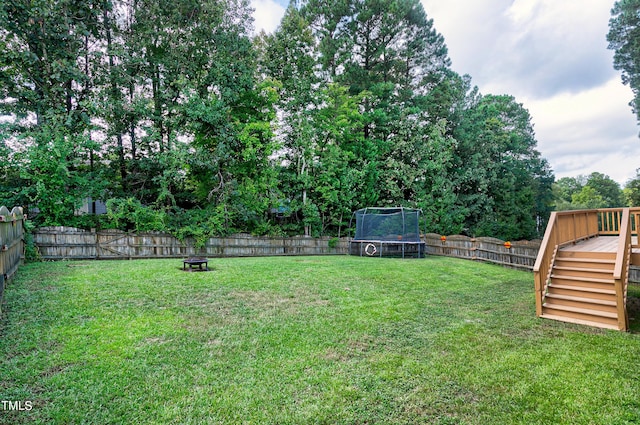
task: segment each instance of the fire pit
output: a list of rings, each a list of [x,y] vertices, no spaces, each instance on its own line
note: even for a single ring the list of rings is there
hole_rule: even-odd
[[[187,272],[187,265],[188,267],[188,271],[192,272],[193,271],[209,271],[208,266],[208,259],[201,257],[192,257],[183,260],[183,270]],[[197,264],[198,268],[194,269]]]

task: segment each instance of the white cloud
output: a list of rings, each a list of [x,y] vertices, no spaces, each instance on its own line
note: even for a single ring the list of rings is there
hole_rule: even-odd
[[[611,65],[612,52],[607,50],[606,35],[608,28],[610,1],[606,0],[591,1],[588,6],[578,0],[489,0],[481,2],[466,0],[422,0],[428,15],[433,18],[436,29],[444,35],[454,67],[458,72],[470,74],[483,90],[488,90],[497,94],[509,93],[517,96],[540,97],[551,95],[564,91],[578,91],[607,81],[614,73]]]
[[[640,167],[640,142],[635,117],[627,103],[633,98],[630,89],[622,85],[619,74],[613,69],[613,53],[607,49],[606,37],[613,0],[488,0],[481,1],[467,0],[422,0],[428,16],[434,20],[435,29],[444,36],[455,72],[469,74],[482,93],[513,95],[531,112],[540,152],[551,164],[557,177],[603,172],[621,183],[635,175],[635,169]]]
[[[631,90],[620,83],[619,77],[615,76],[604,85],[574,94],[564,93],[543,100],[525,100],[524,104],[531,114],[535,127],[539,150],[547,157],[551,159],[557,177],[573,176],[599,171],[622,183],[634,175],[633,171],[640,166],[640,143],[637,136],[638,131],[634,117],[627,103],[632,97]]]
[[[273,32],[278,26],[286,10],[283,6],[272,0],[251,0],[251,5],[255,10],[254,15],[255,23],[254,21],[255,32],[258,33],[262,30],[268,33]]]

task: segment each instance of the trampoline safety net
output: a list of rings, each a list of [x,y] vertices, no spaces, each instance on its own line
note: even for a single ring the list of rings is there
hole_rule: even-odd
[[[420,210],[399,207],[397,208],[366,208],[358,210],[354,213],[356,220],[356,230],[354,240],[366,241],[370,240],[379,241],[420,242],[419,218]]]
[[[419,224],[421,210],[400,207],[390,208],[370,207],[355,211],[356,229],[354,238],[350,242],[350,254],[364,256],[384,256],[413,257],[422,258],[425,253],[425,244],[421,241]]]

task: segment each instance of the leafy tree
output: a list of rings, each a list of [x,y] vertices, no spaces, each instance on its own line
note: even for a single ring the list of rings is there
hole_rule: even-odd
[[[99,38],[102,27],[99,15],[105,2],[94,0],[74,1],[59,0],[48,2],[5,2],[0,5],[0,96],[0,114],[13,118],[1,126],[2,139],[23,146],[23,151],[13,159],[20,172],[23,202],[38,206],[43,222],[53,224],[72,218],[75,210],[86,196],[91,195],[92,191],[87,182],[89,176],[82,171],[86,154],[92,146],[89,134],[91,113],[95,108],[92,95],[91,69],[95,66],[97,53],[88,47]],[[99,181],[94,188],[101,186]]]
[[[417,204],[423,212],[430,231],[442,234],[458,234],[462,232],[468,211],[461,203],[455,187],[453,172],[457,142],[453,137],[446,135],[447,120],[443,119],[431,128],[425,144],[427,149],[422,159],[424,170],[421,177],[416,177],[416,181],[421,182],[418,186]]]
[[[302,4],[301,13],[310,24],[318,47],[318,65],[326,79],[346,87],[350,95],[359,97],[363,123],[357,149],[350,150],[356,155],[355,161],[368,165],[360,168],[369,175],[362,177],[366,183],[364,199],[376,200],[380,204],[398,204],[417,199],[406,199],[405,195],[414,192],[413,188],[406,188],[406,184],[398,184],[401,175],[408,176],[414,160],[407,147],[417,145],[406,141],[407,128],[411,128],[424,136],[428,131],[428,125],[436,123],[438,118],[422,113],[426,95],[431,91],[449,64],[443,37],[435,31],[420,2],[416,0],[379,1],[375,0],[353,0],[329,4],[312,0]],[[405,170],[398,173],[396,166]]]
[[[311,175],[317,140],[314,127],[314,120],[317,113],[319,99],[317,86],[320,82],[314,71],[316,63],[315,57],[316,45],[308,23],[295,7],[289,6],[279,27],[272,36],[263,35],[260,41],[265,46],[261,58],[261,67],[265,73],[281,84],[277,106],[282,116],[279,132],[283,145],[283,160],[285,165],[280,168],[280,189],[288,205],[287,216],[301,216],[304,223],[303,229],[304,235],[311,236],[311,229],[319,224],[318,208],[310,201],[310,192],[315,185]]]
[[[564,210],[598,208],[613,208],[622,206],[624,203],[623,193],[619,184],[610,178],[610,177],[598,172],[594,172],[587,176],[581,175],[577,177],[565,177],[558,180],[553,186],[555,210]]]
[[[626,200],[626,205],[632,207],[636,207],[640,206],[640,168],[636,172],[636,176],[628,181],[625,186],[624,191],[624,196]]]
[[[371,181],[377,172],[370,163],[362,159],[361,152],[365,145],[362,135],[364,118],[359,109],[359,97],[350,95],[347,88],[336,84],[331,84],[320,93],[321,106],[315,115],[316,135],[315,151],[311,168],[311,175],[314,189],[311,193],[311,200],[318,209],[323,233],[327,234],[329,229],[335,229],[339,234],[357,206],[375,204],[377,193],[368,190],[372,186]]]
[[[609,31],[606,38],[609,42],[609,49],[615,50],[614,59],[614,69],[622,71],[622,79],[623,83],[629,85],[634,94],[634,99],[629,103],[639,122],[640,122],[640,45],[638,41],[640,38],[640,0],[617,0],[611,11],[612,16],[609,22]]]
[[[470,234],[487,235],[511,239],[535,237],[544,227],[544,222],[549,213],[551,200],[551,185],[553,178],[548,164],[536,149],[536,142],[529,113],[510,96],[498,96],[488,95],[480,98],[477,103],[464,113],[461,124],[454,132],[460,144],[456,153],[455,182],[462,204],[468,208],[465,226]]]
[[[596,189],[591,186],[587,185],[582,187],[580,191],[572,195],[572,209],[592,209],[603,208],[607,205],[605,200]]]
[[[624,202],[622,192],[619,184],[606,175],[596,172],[592,172],[587,179],[586,185],[594,189],[599,194],[602,199],[603,207],[608,208],[617,208],[623,206]]]
[[[558,180],[554,184],[554,196],[556,203],[561,202],[566,202],[570,203],[572,199],[572,195],[578,192],[585,186],[586,182],[586,176],[579,176],[577,177],[564,177]]]
[[[164,229],[202,242],[211,236],[239,230],[260,233],[343,234],[353,210],[369,205],[421,206],[433,230],[445,233],[463,232],[513,238],[534,236],[541,230],[549,210],[551,171],[538,152],[528,112],[510,96],[481,96],[469,78],[451,71],[446,45],[418,0],[343,0],[331,2],[309,0],[292,2],[275,34],[251,38],[251,10],[248,0],[63,0],[27,2],[21,0],[0,4],[0,112],[5,117],[0,132],[0,174],[4,199],[40,208],[42,224],[113,224],[125,229]],[[110,199],[110,218],[90,222],[73,214],[88,195],[95,199]],[[607,176],[593,174],[588,187],[611,205],[621,198]],[[591,199],[557,184],[555,190],[567,204]]]

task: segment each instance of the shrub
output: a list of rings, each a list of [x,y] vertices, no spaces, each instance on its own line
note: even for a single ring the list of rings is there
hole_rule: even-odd
[[[145,232],[146,231],[166,231],[167,214],[161,210],[156,210],[150,207],[144,205],[137,199],[131,197],[129,198],[115,198],[107,201],[107,216],[116,228],[127,231]]]

